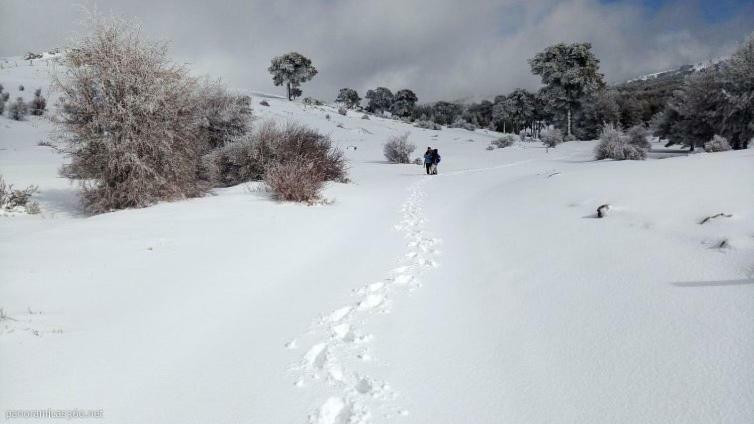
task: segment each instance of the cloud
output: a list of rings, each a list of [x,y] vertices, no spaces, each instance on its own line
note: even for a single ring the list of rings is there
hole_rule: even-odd
[[[171,40],[172,52],[178,61],[190,63],[195,71],[221,78],[233,88],[277,92],[266,69],[272,56],[294,50],[310,57],[321,73],[303,87],[304,93],[332,101],[340,87],[355,87],[360,93],[380,85],[394,89],[411,88],[424,100],[492,97],[519,87],[534,89],[539,83],[530,73],[526,59],[554,42],[590,41],[609,81],[618,82],[642,74],[709,60],[729,54],[754,27],[754,7],[750,5],[726,21],[706,22],[699,2],[678,1],[647,9],[640,2],[622,1],[603,3],[596,0],[464,0],[388,0],[372,1],[350,0],[233,0],[222,2],[197,1],[99,0],[98,10],[138,18],[152,37]],[[59,0],[1,0],[0,56],[16,55],[28,50],[50,49],[77,29],[79,6]]]

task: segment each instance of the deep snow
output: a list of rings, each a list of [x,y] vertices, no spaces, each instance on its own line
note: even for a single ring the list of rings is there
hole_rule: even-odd
[[[212,196],[89,217],[78,212],[75,186],[56,175],[64,158],[39,143],[53,127],[45,117],[16,122],[0,116],[0,171],[10,184],[39,184],[43,216],[0,216],[0,306],[9,318],[0,321],[0,409],[104,409],[104,422],[215,423],[402,423],[754,423],[754,200],[754,151],[685,155],[657,152],[644,162],[593,161],[594,142],[571,142],[550,150],[537,143],[519,143],[506,149],[484,150],[497,133],[456,129],[422,130],[394,121],[351,113],[345,118],[329,107],[308,107],[268,96],[269,108],[254,97],[255,114],[261,119],[294,120],[330,133],[350,158],[352,184],[331,184],[325,194],[332,204],[314,207],[274,202],[256,183],[216,191]],[[385,164],[381,147],[388,137],[408,131],[419,156],[426,146],[438,147],[443,157],[439,176],[427,177],[420,166]],[[45,67],[20,65],[0,69],[0,83],[13,92],[23,82],[27,99],[48,82]],[[595,209],[606,202],[612,206],[607,218],[595,219]],[[702,218],[721,212],[733,215],[700,225]]]

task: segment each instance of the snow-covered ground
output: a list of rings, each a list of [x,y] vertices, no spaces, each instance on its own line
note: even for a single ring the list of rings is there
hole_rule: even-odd
[[[421,130],[399,122],[351,113],[345,118],[329,107],[309,107],[270,97],[265,108],[255,96],[255,114],[261,119],[298,121],[332,135],[350,160],[352,184],[330,184],[325,193],[332,203],[321,207],[276,202],[254,183],[216,191],[213,196],[88,217],[78,211],[75,186],[56,175],[65,158],[39,144],[53,127],[45,117],[16,122],[0,116],[0,172],[10,184],[39,186],[42,216],[0,216],[0,306],[6,316],[0,322],[0,409],[101,409],[107,423],[752,423],[754,415],[754,150],[684,156],[657,152],[643,162],[593,161],[594,142],[571,142],[547,151],[540,143],[520,143],[506,149],[484,150],[497,133],[457,129]],[[440,175],[427,177],[420,166],[386,164],[381,147],[389,136],[408,132],[420,155],[428,145],[441,150]],[[19,64],[0,69],[0,81],[15,99],[20,82],[28,101],[37,86],[46,91],[46,68]],[[595,209],[606,202],[612,206],[606,219],[595,219]],[[702,218],[722,212],[733,215],[700,224]]]

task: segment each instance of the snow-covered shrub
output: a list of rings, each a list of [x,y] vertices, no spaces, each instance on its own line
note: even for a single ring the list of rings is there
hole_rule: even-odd
[[[341,107],[338,108],[338,113],[341,115],[346,116],[347,114],[347,110],[346,108],[341,106]]]
[[[488,145],[486,148],[486,150],[491,151],[491,150],[495,150],[495,146],[491,145]]]
[[[316,168],[326,181],[347,182],[347,164],[341,151],[335,147],[330,137],[319,133],[315,130],[296,124],[291,124],[281,127],[272,122],[266,122],[246,136],[208,154],[204,160],[208,162],[204,166],[205,173],[219,186],[230,186],[250,181],[261,180],[271,167],[302,158]]]
[[[577,138],[575,135],[571,134],[564,136],[563,139],[564,142],[574,141],[578,139]]]
[[[266,169],[270,164],[279,163],[285,163],[302,158],[313,165],[318,173],[322,175],[325,181],[347,182],[347,163],[342,151],[337,148],[330,137],[304,125],[290,123],[282,127],[272,124],[263,125],[252,137],[259,152],[260,157]]]
[[[366,114],[363,114],[361,117],[361,119],[368,120],[371,118]]]
[[[718,135],[714,135],[712,139],[704,144],[704,150],[707,152],[718,152],[731,150],[732,148],[726,138]]]
[[[398,136],[392,136],[384,146],[383,153],[389,162],[405,164],[410,163],[410,155],[415,151],[416,146],[408,141],[409,133]]]
[[[544,145],[548,147],[555,147],[559,144],[563,142],[563,135],[559,129],[554,128],[552,129],[546,129],[541,131],[540,138]]]
[[[202,170],[206,180],[211,181],[216,185],[227,187],[250,181],[261,180],[264,174],[264,166],[257,147],[251,138],[245,138],[245,139],[233,142],[205,156],[203,163]]]
[[[287,162],[275,163],[267,169],[264,178],[265,183],[272,189],[278,199],[287,201],[306,202],[310,203],[319,199],[321,190],[325,182],[325,178],[321,170],[316,164],[311,162],[304,157],[299,157]]]
[[[455,128],[461,128],[469,131],[473,131],[479,128],[475,125],[462,119],[457,119],[448,127]]]
[[[626,134],[628,137],[628,143],[642,149],[649,149],[651,145],[648,139],[649,135],[648,129],[642,124],[637,125],[633,126],[627,130]]]
[[[505,134],[499,138],[492,141],[491,142],[492,145],[498,148],[503,148],[508,147],[514,144],[516,140],[516,137],[512,134]]]
[[[24,57],[24,60],[28,60],[39,59],[43,58],[43,54],[34,52],[27,52]]]
[[[642,160],[646,159],[646,150],[629,143],[629,137],[612,124],[608,124],[603,127],[600,137],[600,143],[595,150],[595,159],[600,160],[609,158],[616,160]]]
[[[10,94],[7,92],[5,92],[0,95],[0,99],[2,99],[2,101],[7,102],[9,99]]]
[[[41,94],[41,89],[37,89],[35,92],[34,99],[30,102],[29,106],[31,115],[39,116],[43,115],[46,108],[46,100]]]
[[[25,87],[23,85],[19,85],[18,90],[20,91],[24,91]]]
[[[39,205],[30,201],[32,195],[38,191],[38,187],[33,185],[27,187],[23,189],[14,189],[12,184],[7,186],[1,174],[0,176],[0,208],[7,210],[13,210],[16,208],[23,208],[28,213],[38,213]]]
[[[262,106],[268,107],[270,106],[269,102],[265,101],[267,100],[263,100],[258,103]]]
[[[244,135],[250,130],[252,117],[251,100],[249,96],[229,93],[226,88],[217,82],[205,82],[197,92],[199,107],[199,127],[203,153],[223,146]]]
[[[323,105],[323,102],[315,98],[310,97],[306,97],[303,99],[303,103],[306,105],[315,106],[319,106]]]
[[[62,110],[61,117],[63,149],[72,162],[63,168],[63,175],[82,180],[83,200],[88,211],[96,213],[118,209],[147,206],[161,200],[171,200],[201,195],[210,187],[200,179],[200,155],[203,147],[201,126],[203,119],[200,97],[196,95],[198,82],[188,75],[188,70],[169,61],[164,44],[144,41],[138,29],[116,19],[94,21],[92,32],[82,37],[74,48],[67,50],[63,59],[65,65],[53,80],[61,94]]]
[[[432,121],[428,120],[419,120],[414,123],[416,127],[425,129],[436,130],[441,130],[442,126]]]
[[[18,97],[15,102],[10,103],[9,107],[9,111],[8,113],[10,118],[18,121],[23,120],[28,113],[28,106],[21,97]]]

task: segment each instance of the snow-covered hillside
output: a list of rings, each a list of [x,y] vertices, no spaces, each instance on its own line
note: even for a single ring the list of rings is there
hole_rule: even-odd
[[[76,204],[76,187],[56,174],[64,158],[40,143],[54,127],[45,116],[19,122],[0,116],[0,171],[9,184],[38,186],[42,214],[0,216],[0,410],[27,409],[101,409],[106,423],[690,423],[752,423],[754,414],[754,150],[685,155],[655,147],[647,161],[593,161],[593,141],[570,142],[549,150],[532,141],[490,151],[485,149],[499,133],[458,129],[422,130],[394,120],[339,115],[332,107],[309,107],[268,96],[269,108],[253,101],[256,118],[299,122],[330,134],[350,159],[350,184],[330,184],[324,195],[332,203],[316,207],[274,202],[256,183],[217,190],[211,196],[94,216],[84,216]],[[425,176],[422,166],[386,164],[381,147],[389,136],[407,133],[419,156],[427,146],[438,148],[443,158],[438,176]],[[47,93],[46,67],[21,65],[1,68],[0,81],[15,98],[20,83],[28,100],[37,86]],[[594,218],[597,206],[611,204],[607,218]],[[700,224],[703,218],[720,213],[731,214]]]

